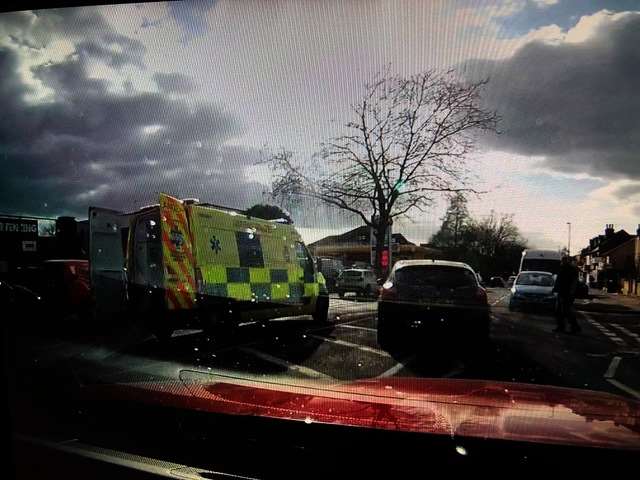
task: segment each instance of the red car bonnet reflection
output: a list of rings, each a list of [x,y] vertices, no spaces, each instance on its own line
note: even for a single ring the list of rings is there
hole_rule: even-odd
[[[181,381],[119,384],[93,387],[84,391],[103,398],[114,398],[224,414],[251,415],[306,422],[456,436],[464,436],[556,444],[640,450],[640,403],[605,393],[535,385],[470,380],[397,378],[368,380],[336,385],[271,383],[184,370],[180,374]]]

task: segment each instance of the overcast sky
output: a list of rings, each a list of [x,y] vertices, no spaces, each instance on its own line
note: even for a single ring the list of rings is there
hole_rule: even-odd
[[[529,0],[499,1],[380,1],[351,1],[177,2],[0,14],[0,162],[0,212],[46,215],[71,214],[82,217],[90,205],[130,210],[156,201],[160,191],[243,208],[263,199],[270,171],[256,165],[262,146],[284,147],[309,160],[321,141],[337,133],[350,118],[349,107],[363,93],[363,85],[381,70],[405,75],[431,69],[454,68],[467,79],[490,78],[483,101],[502,116],[501,135],[480,138],[479,150],[467,159],[481,190],[489,192],[470,200],[471,212],[480,217],[492,210],[514,214],[517,224],[535,247],[561,247],[567,242],[567,222],[572,222],[574,250],[610,223],[634,233],[640,218],[640,96],[637,85],[640,72],[640,14],[637,1]],[[354,222],[339,212],[300,208],[293,215],[308,241],[350,227]],[[430,211],[394,226],[414,241],[426,241],[438,226],[444,207],[442,200]]]

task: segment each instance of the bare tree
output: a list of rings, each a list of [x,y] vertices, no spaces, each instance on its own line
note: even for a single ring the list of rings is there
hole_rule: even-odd
[[[434,201],[434,195],[444,192],[475,191],[470,186],[465,160],[475,145],[473,134],[479,130],[495,130],[498,118],[494,112],[483,110],[480,105],[480,94],[485,82],[469,83],[461,82],[452,71],[444,73],[429,71],[406,78],[397,76],[382,78],[366,86],[366,92],[361,101],[352,106],[354,119],[346,124],[346,133],[324,143],[314,162],[297,162],[292,152],[282,150],[269,156],[268,161],[274,166],[275,178],[272,193],[276,199],[306,197],[320,200],[359,217],[363,223],[374,228],[377,251],[376,268],[380,272],[380,255],[388,229],[395,219],[414,210],[422,211]]]
[[[504,214],[499,216],[492,210],[490,214],[481,221],[473,225],[469,230],[469,234],[475,247],[480,254],[493,258],[502,253],[508,246],[516,246],[520,251],[526,247],[526,241],[522,237],[517,226],[514,223],[512,214]]]

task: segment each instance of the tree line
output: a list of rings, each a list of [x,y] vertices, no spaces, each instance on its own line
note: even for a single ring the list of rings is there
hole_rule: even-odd
[[[507,214],[499,214],[492,210],[490,214],[480,219],[473,218],[468,210],[467,199],[463,193],[458,192],[451,197],[439,231],[431,239],[430,245],[442,251],[445,259],[461,261],[469,264],[486,278],[494,275],[507,276],[513,274],[518,271],[522,250],[527,248],[527,242],[513,221],[513,215]]]

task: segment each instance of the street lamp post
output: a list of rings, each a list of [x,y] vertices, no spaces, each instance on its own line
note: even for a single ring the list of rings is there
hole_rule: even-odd
[[[567,222],[568,228],[568,244],[567,248],[568,252],[568,256],[571,256],[571,222]]]

